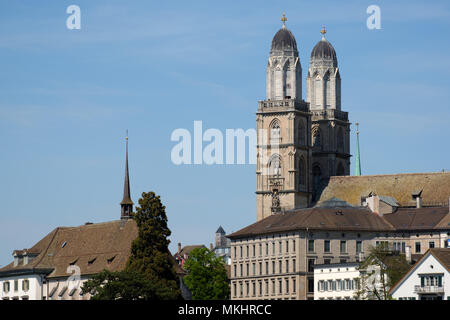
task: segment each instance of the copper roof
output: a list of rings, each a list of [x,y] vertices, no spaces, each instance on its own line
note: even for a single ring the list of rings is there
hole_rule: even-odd
[[[394,197],[401,206],[415,206],[415,202],[412,198],[412,193],[418,190],[422,190],[423,205],[447,205],[450,194],[450,172],[438,172],[436,173],[416,173],[385,175],[347,176],[335,176],[331,177],[328,184],[323,191],[318,202],[321,202],[330,198],[335,197],[342,199],[353,205],[361,205],[361,197],[366,196],[373,191],[380,195]]]
[[[347,207],[316,207],[305,209],[299,209],[280,214],[270,216],[229,235],[226,237],[233,238],[237,238],[257,235],[308,229],[309,230],[327,230],[350,231],[395,231],[394,227],[381,217],[366,208],[349,206]]]

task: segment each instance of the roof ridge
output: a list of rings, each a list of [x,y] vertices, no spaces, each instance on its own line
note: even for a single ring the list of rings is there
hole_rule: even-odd
[[[344,178],[347,179],[351,179],[353,178],[358,179],[366,177],[378,177],[397,176],[417,175],[436,175],[449,174],[450,176],[450,171],[447,171],[443,172],[429,172],[419,173],[421,172],[416,173],[410,172],[412,173],[406,173],[386,174],[377,174],[371,175],[351,176],[352,175],[344,176],[331,176],[330,179],[340,179]]]

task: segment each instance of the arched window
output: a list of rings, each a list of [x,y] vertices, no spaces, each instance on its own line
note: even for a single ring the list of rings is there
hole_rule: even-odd
[[[321,134],[319,129],[318,129],[314,132],[313,137],[313,147],[320,147],[321,145]]]
[[[276,118],[271,124],[270,129],[270,143],[279,143],[281,138],[281,131],[280,127],[279,122]]]
[[[281,158],[278,154],[274,154],[271,158],[269,162],[269,174],[275,176],[280,176],[281,174]]]
[[[321,106],[322,102],[322,97],[323,99],[322,92],[322,85],[321,80],[319,76],[317,76],[314,82],[314,86],[315,90],[314,95],[315,93],[315,105],[317,106]]]
[[[337,138],[337,148],[339,152],[344,152],[344,138],[343,129],[341,128],[338,129]]]
[[[316,164],[313,165],[313,182],[314,186],[313,187],[315,192],[317,193],[319,189],[320,185],[320,181],[321,173],[320,165],[316,163]]]
[[[306,137],[305,127],[303,123],[304,122],[300,120],[299,122],[298,129],[298,134],[299,144],[301,145],[305,145],[305,139],[306,141],[305,135]]]
[[[301,157],[299,161],[299,181],[299,186],[301,186],[302,187],[306,185],[306,170],[305,161],[303,157]]]

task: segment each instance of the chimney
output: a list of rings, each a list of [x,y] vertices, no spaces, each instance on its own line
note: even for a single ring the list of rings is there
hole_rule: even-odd
[[[422,208],[422,197],[421,195],[423,190],[417,190],[419,191],[414,191],[412,194],[413,201],[414,200],[416,200],[416,208]]]
[[[416,199],[416,206],[417,208],[421,208],[422,206],[422,197],[420,196],[419,195]]]
[[[406,246],[405,249],[405,258],[408,263],[411,263],[411,246]]]
[[[182,252],[181,251],[181,244],[179,241],[178,246],[178,253]]]
[[[370,210],[375,213],[380,214],[381,216],[383,215],[379,213],[379,200],[380,202],[378,195],[375,194],[375,192],[371,192],[368,198],[366,198],[366,202]]]

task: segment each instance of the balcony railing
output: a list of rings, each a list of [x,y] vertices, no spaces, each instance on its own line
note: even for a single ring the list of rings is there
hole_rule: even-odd
[[[442,286],[424,286],[416,285],[414,289],[414,292],[417,293],[444,293],[444,287]]]

